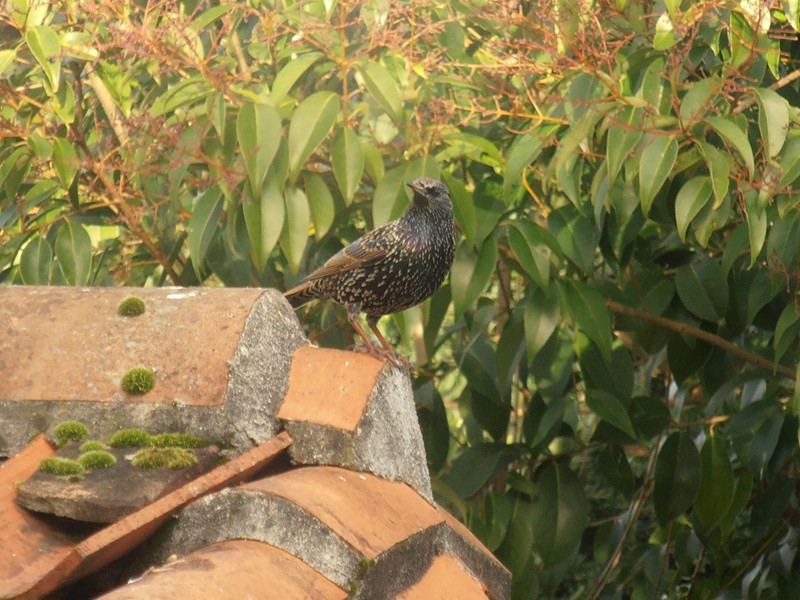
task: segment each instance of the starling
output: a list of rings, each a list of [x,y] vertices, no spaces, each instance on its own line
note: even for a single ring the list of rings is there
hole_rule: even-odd
[[[454,260],[456,237],[451,199],[448,188],[440,181],[424,177],[407,184],[414,191],[411,206],[404,216],[368,233],[337,253],[320,268],[309,275],[297,286],[284,293],[293,308],[297,308],[314,299],[331,299],[345,306],[349,322],[362,339],[370,353],[409,365],[406,360],[397,356],[377,327],[378,320],[384,315],[404,310],[420,303],[432,295],[441,285]],[[368,324],[382,345],[383,350],[376,348],[357,320],[361,312],[366,313]]]

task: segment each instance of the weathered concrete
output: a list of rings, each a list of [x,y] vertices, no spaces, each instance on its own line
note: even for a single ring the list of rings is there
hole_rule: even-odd
[[[92,523],[111,523],[151,503],[160,497],[215,467],[220,462],[217,448],[199,448],[193,450],[198,460],[195,464],[183,469],[171,469],[167,467],[145,469],[132,466],[129,460],[140,448],[111,448],[107,450],[118,460],[112,467],[88,472],[78,481],[72,481],[39,471],[18,486],[16,500],[22,506],[30,510]],[[69,459],[78,459],[79,453],[76,443],[57,451],[56,456]]]
[[[0,457],[12,456],[21,450],[34,435],[52,430],[58,423],[68,420],[82,421],[97,439],[109,438],[118,429],[131,427],[142,428],[152,434],[167,432],[189,432],[200,437],[233,445],[238,452],[271,438],[279,429],[274,414],[287,389],[289,367],[295,348],[308,342],[290,307],[277,290],[266,290],[256,295],[241,323],[241,328],[228,331],[225,335],[235,335],[237,342],[231,355],[213,359],[227,361],[224,394],[217,402],[191,405],[179,398],[157,403],[114,393],[103,401],[91,394],[76,400],[74,394],[61,400],[12,398],[0,393]],[[156,295],[147,296],[138,290],[122,290],[111,288],[98,288],[92,291],[95,296],[113,292],[115,296],[142,295],[148,303],[148,310],[156,313],[162,299]],[[1,361],[5,366],[3,374],[13,367],[14,348],[7,343],[0,348]],[[74,355],[61,360],[78,363],[85,372],[91,373],[91,362],[85,356]],[[160,335],[172,335],[171,345],[180,343],[182,332],[165,330]],[[174,317],[186,304],[170,302],[171,309],[165,313]],[[210,334],[199,343],[207,346],[215,344],[216,335]],[[203,324],[204,331],[214,331],[210,315]],[[41,377],[57,388],[58,376]],[[110,341],[99,338],[94,341],[100,350]],[[176,296],[188,292],[173,289],[164,291]],[[129,334],[108,330],[104,337]],[[204,295],[214,296],[215,290],[203,290]],[[130,317],[127,320],[145,319],[146,315]],[[39,296],[37,287],[32,303]],[[158,381],[154,391],[162,389]],[[252,290],[247,290],[247,297],[252,297]],[[224,290],[229,297],[232,290]],[[46,294],[41,301],[47,302]]]
[[[360,421],[353,431],[331,427],[310,421],[285,420],[285,427],[295,441],[290,451],[293,460],[299,464],[312,465],[334,465],[357,471],[366,472],[388,479],[405,482],[416,490],[429,501],[433,501],[423,442],[418,423],[410,381],[406,373],[398,368],[386,363],[378,375],[377,380],[367,400],[366,409]]]

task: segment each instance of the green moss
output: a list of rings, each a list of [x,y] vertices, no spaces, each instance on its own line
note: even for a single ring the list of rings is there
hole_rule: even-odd
[[[155,376],[152,370],[144,367],[136,367],[129,370],[123,377],[121,381],[121,388],[128,393],[136,395],[142,395],[150,391],[155,386]]]
[[[152,436],[151,445],[158,447],[200,448],[209,445],[209,442],[198,437],[182,433],[165,433]]]
[[[56,426],[53,433],[59,446],[62,446],[71,441],[79,442],[88,437],[88,429],[84,424],[77,421],[66,421]]]
[[[130,296],[122,300],[117,307],[117,311],[119,315],[128,317],[137,316],[144,314],[146,310],[146,304],[140,297]]]
[[[111,439],[110,444],[113,447],[142,447],[150,445],[151,441],[151,436],[146,432],[140,429],[121,429],[114,434]]]
[[[116,459],[110,452],[95,450],[82,454],[77,460],[84,469],[89,470],[94,470],[107,468],[116,464]]]
[[[101,442],[93,440],[92,441],[88,441],[81,445],[79,449],[81,453],[85,453],[93,451],[103,451],[107,450],[107,446]]]
[[[56,457],[53,457],[42,460],[39,466],[40,471],[54,475],[61,476],[80,476],[84,473],[84,469],[80,463],[74,460],[70,460]]]
[[[131,464],[136,467],[143,468],[157,468],[166,466],[172,469],[180,469],[189,467],[197,462],[197,458],[195,454],[192,450],[181,448],[146,448],[136,453],[131,460]]]

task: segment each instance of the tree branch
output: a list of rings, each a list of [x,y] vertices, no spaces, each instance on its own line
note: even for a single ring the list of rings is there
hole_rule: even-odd
[[[641,310],[629,307],[607,298],[606,305],[614,312],[627,315],[652,324],[684,335],[688,335],[730,352],[745,361],[756,365],[766,370],[779,373],[793,380],[797,377],[795,371],[784,366],[773,362],[753,353],[743,349],[718,335],[710,333],[693,326],[651,314]]]

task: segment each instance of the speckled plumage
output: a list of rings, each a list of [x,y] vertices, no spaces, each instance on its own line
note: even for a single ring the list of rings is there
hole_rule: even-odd
[[[350,321],[367,344],[372,346],[356,321],[360,312],[366,313],[367,321],[387,351],[388,347],[375,325],[381,316],[403,310],[420,303],[433,294],[442,283],[453,262],[456,236],[450,195],[446,186],[440,181],[428,178],[420,178],[408,184],[414,192],[410,208],[404,216],[366,234],[339,252],[297,286],[284,294],[294,308],[318,298],[333,299],[346,307]]]

